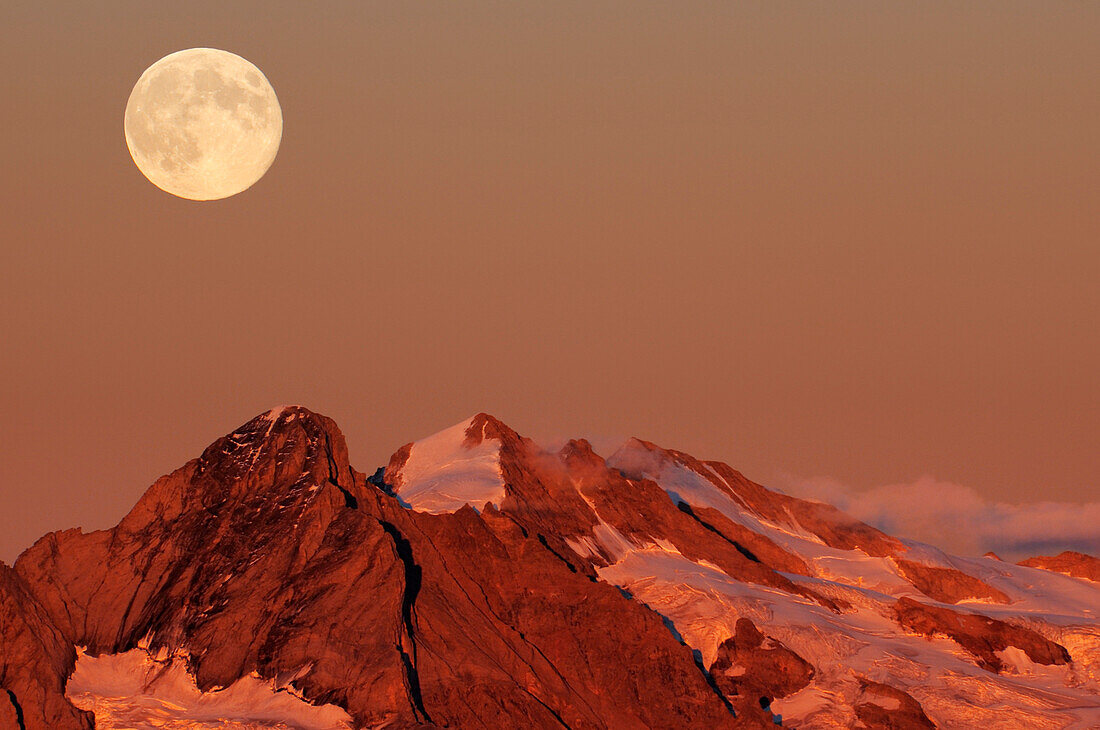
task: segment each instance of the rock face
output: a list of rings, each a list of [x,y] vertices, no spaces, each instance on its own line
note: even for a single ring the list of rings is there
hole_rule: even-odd
[[[65,680],[75,667],[76,655],[73,647],[51,623],[44,610],[31,596],[22,580],[6,565],[0,562],[0,728],[90,728],[94,725],[91,715],[78,710],[67,702],[64,695]]]
[[[486,413],[402,448],[369,479],[351,466],[343,436],[332,420],[296,406],[257,416],[154,484],[116,528],[99,532],[63,531],[44,536],[0,576],[0,728],[91,728],[91,718],[66,701],[66,680],[83,701],[95,695],[106,667],[141,667],[168,696],[227,688],[216,704],[248,728],[273,726],[277,713],[257,698],[286,690],[321,708],[279,705],[314,730],[354,727],[710,728],[773,727],[772,710],[793,727],[915,728],[989,726],[1003,706],[1014,706],[1020,723],[1035,727],[1100,724],[1100,627],[1094,613],[1100,594],[1090,583],[993,561],[969,561],[891,537],[830,507],[770,491],[727,466],[633,439],[606,460],[581,439],[549,452]],[[173,706],[142,695],[124,708],[128,728],[148,705],[169,716]],[[106,678],[112,706],[127,705],[118,683]],[[205,696],[187,696],[193,714]]]
[[[646,476],[661,481],[660,474],[675,470],[685,471],[709,483],[721,493],[725,494],[747,511],[773,523],[785,525],[809,532],[827,545],[840,549],[859,549],[869,555],[883,556],[905,551],[905,547],[901,542],[870,526],[853,519],[830,505],[799,499],[770,490],[754,482],[724,463],[713,461],[701,461],[683,452],[663,448],[637,438],[631,440],[608,460],[613,466],[637,477]]]
[[[947,608],[928,605],[908,598],[903,598],[898,601],[896,608],[897,617],[900,625],[925,636],[943,635],[952,639],[975,658],[979,666],[999,673],[1004,667],[1004,661],[996,654],[1010,647],[1021,649],[1033,663],[1045,665],[1060,665],[1069,663],[1071,659],[1066,648],[1029,629],[977,614],[961,613]]]
[[[804,595],[836,610],[836,602],[795,584],[736,541],[737,533],[728,536],[687,509],[678,507],[657,484],[644,478],[633,480],[612,468],[583,440],[569,441],[558,453],[549,453],[487,414],[477,414],[462,431],[462,448],[493,454],[498,470],[494,475],[479,467],[479,480],[485,484],[499,484],[499,508],[526,531],[533,534],[572,569],[592,577],[595,569],[616,562],[624,550],[662,541],[689,558],[711,562],[738,579]],[[413,508],[451,503],[438,495],[451,489],[446,478],[454,467],[454,459],[441,462],[437,470],[418,468],[414,485],[434,484],[440,487],[426,494],[427,490],[419,490]],[[408,466],[418,459],[419,443],[404,447],[392,458],[385,477],[401,498],[407,496]],[[786,567],[798,559],[792,555],[776,561]],[[433,436],[430,449],[443,449]],[[492,494],[495,487],[479,490],[482,495]],[[761,555],[772,555],[753,541]],[[496,442],[492,448],[483,448],[486,441]]]
[[[861,690],[855,706],[855,712],[861,727],[877,730],[931,730],[936,727],[923,710],[920,704],[910,694],[889,685],[861,678],[860,683]]]
[[[708,670],[718,687],[729,697],[739,712],[748,714],[759,710],[776,699],[789,696],[808,686],[815,674],[813,666],[781,643],[761,633],[748,618],[740,618],[737,622],[735,635],[719,645],[717,658]]]
[[[1074,551],[1065,551],[1056,556],[1037,556],[1020,561],[1018,565],[1042,569],[1100,583],[1100,559],[1090,555]]]
[[[999,603],[1009,603],[1009,597],[1001,591],[986,584],[977,578],[966,574],[954,568],[930,566],[903,559],[897,557],[896,562],[902,575],[908,580],[922,593],[936,600],[948,603],[956,603],[968,599],[987,599]]]
[[[778,547],[774,541],[729,519],[711,506],[715,497],[725,497],[741,511],[763,522],[808,534],[828,547],[843,551],[858,551],[868,556],[892,559],[901,577],[920,592],[936,600],[954,603],[969,598],[984,598],[1005,603],[1009,600],[1002,592],[951,566],[923,564],[908,558],[909,548],[899,540],[854,519],[830,505],[796,498],[773,491],[753,482],[724,463],[711,461],[704,462],[680,451],[665,449],[639,439],[632,439],[609,459],[609,463],[623,473],[638,478],[646,477],[668,485],[669,493],[679,497],[683,493],[701,498],[701,504],[682,502],[686,509],[711,524],[723,524],[730,538],[779,570],[806,576],[829,577],[813,569],[800,557]],[[711,495],[700,495],[700,485],[710,488]]]
[[[516,521],[492,508],[480,514],[467,506],[452,514],[433,515],[404,509],[395,498],[375,488],[349,466],[343,438],[330,420],[292,407],[260,416],[211,446],[201,457],[157,482],[115,530],[84,535],[75,530],[47,535],[21,557],[16,566],[62,635],[94,654],[123,652],[145,643],[153,650],[186,647],[199,688],[209,691],[256,671],[262,678],[301,674],[293,686],[311,701],[341,705],[363,726],[501,727],[520,723],[534,727],[678,727],[701,721],[709,727],[734,726],[735,720],[693,660],[690,650],[677,642],[658,616],[611,587],[573,570]]]

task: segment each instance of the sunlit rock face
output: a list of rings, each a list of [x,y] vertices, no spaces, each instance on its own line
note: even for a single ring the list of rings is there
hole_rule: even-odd
[[[537,538],[494,507],[435,515],[410,509],[350,467],[342,435],[331,421],[301,408],[280,408],[258,417],[211,445],[199,458],[157,482],[115,530],[85,535],[73,530],[46,536],[20,558],[18,567],[63,635],[93,656],[117,655],[145,645],[153,652],[189,651],[188,667],[201,693],[227,687],[254,674],[263,681],[286,681],[310,704],[338,706],[359,726],[411,727],[421,725],[510,727],[521,721],[535,727],[683,727],[698,720],[710,727],[735,727],[736,720],[699,670],[690,651],[673,637],[660,617],[607,584],[573,570]]]
[[[52,624],[46,611],[32,596],[29,588],[15,572],[5,564],[0,563],[0,730],[36,727],[92,728],[93,716],[70,705],[63,696],[66,678],[72,670],[76,659],[76,654],[70,641]]]
[[[1021,561],[1019,565],[1051,571],[1094,582],[1100,584],[1100,559],[1089,555],[1074,551],[1066,551],[1056,556],[1037,556]]]
[[[965,559],[885,534],[821,503],[793,499],[752,482],[731,468],[635,439],[606,460],[581,439],[549,452],[486,413],[403,447],[369,479],[351,467],[343,438],[333,421],[300,407],[284,407],[259,416],[212,444],[201,456],[155,483],[116,529],[88,534],[73,530],[47,535],[21,556],[10,576],[5,613],[38,623],[54,643],[20,650],[44,658],[35,672],[5,664],[0,689],[18,685],[22,712],[43,727],[83,727],[90,709],[102,727],[165,723],[191,727],[457,727],[609,728],[758,727],[868,728],[985,727],[1100,727],[1100,585],[1084,579],[987,558]],[[0,702],[0,722],[15,711]]]

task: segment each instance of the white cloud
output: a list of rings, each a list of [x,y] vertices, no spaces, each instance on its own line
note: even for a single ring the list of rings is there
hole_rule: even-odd
[[[972,488],[925,476],[910,483],[894,484],[858,491],[832,479],[822,477],[807,479],[788,477],[780,482],[782,490],[795,496],[815,499],[832,504],[853,516],[890,534],[934,545],[954,554],[975,556],[992,550],[1005,559],[1014,561],[1038,554],[1050,555],[1069,549],[1100,556],[1100,502],[1085,503],[1043,502],[1022,505],[988,501]]]

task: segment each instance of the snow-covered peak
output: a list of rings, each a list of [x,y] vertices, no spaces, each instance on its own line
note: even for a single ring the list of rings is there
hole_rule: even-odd
[[[666,491],[674,502],[685,502],[695,507],[705,506],[718,510],[735,521],[742,521],[748,516],[744,514],[745,505],[734,499],[734,494],[727,488],[719,488],[725,482],[706,465],[685,454],[670,451],[638,438],[631,438],[607,460],[607,464],[632,479],[650,479]]]
[[[387,475],[400,499],[414,510],[438,514],[456,511],[467,504],[479,511],[488,502],[500,507],[505,495],[505,482],[501,471],[500,457],[503,441],[511,430],[492,417],[479,414],[440,432],[410,444],[395,456]],[[403,463],[399,457],[406,453]]]
[[[633,436],[620,446],[607,460],[608,465],[618,469],[630,478],[638,479],[643,478],[656,479],[663,467],[670,463],[671,459],[665,450],[652,443]]]

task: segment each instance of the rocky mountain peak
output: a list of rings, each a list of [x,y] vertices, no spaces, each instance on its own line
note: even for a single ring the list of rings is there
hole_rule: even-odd
[[[385,472],[385,481],[405,504],[419,511],[438,513],[455,512],[467,504],[479,510],[486,504],[500,506],[505,496],[505,481],[503,477],[502,456],[521,448],[522,440],[517,433],[494,417],[480,413],[460,423],[402,447],[391,458]]]
[[[466,438],[465,445],[471,449],[486,440],[495,440],[506,446],[512,447],[520,442],[521,438],[512,428],[495,417],[483,412],[477,414],[466,421],[468,425],[465,432]]]
[[[595,728],[768,727],[782,715],[795,727],[845,727],[858,720],[870,727],[986,726],[1008,705],[1030,726],[1092,726],[1100,664],[1094,583],[1065,577],[1096,560],[1080,553],[1024,561],[1045,570],[953,556],[887,535],[823,503],[800,500],[764,487],[724,464],[633,438],[606,461],[582,438],[548,451],[484,412],[398,449],[383,472],[369,480],[350,466],[343,436],[332,420],[296,405],[264,412],[210,445],[200,456],[157,481],[116,528],[87,534],[75,529],[46,535],[0,575],[0,691],[0,725],[86,730],[91,720],[65,700],[66,680],[76,660],[83,703],[96,694],[96,671],[118,657],[143,670],[131,710],[137,713],[162,677],[191,677],[195,697],[226,687],[223,698],[244,696],[262,686],[291,691],[333,722],[308,727],[590,727]],[[243,723],[263,728],[254,706]]]
[[[631,437],[618,448],[607,460],[608,465],[618,470],[626,477],[637,480],[645,478],[654,478],[661,473],[662,468],[670,464],[672,460],[671,455],[664,449],[651,442],[635,437]]]
[[[220,518],[222,525],[245,521],[284,521],[298,514],[319,496],[334,499],[338,504],[355,502],[352,492],[356,478],[350,466],[344,437],[334,421],[300,406],[283,406],[257,416],[215,441],[196,459],[157,481],[146,493],[118,527],[124,532],[133,533],[147,529],[152,522],[167,522],[189,515],[206,519]]]
[[[200,473],[207,473],[220,481],[241,481],[256,476],[270,476],[276,483],[290,477],[293,469],[321,466],[324,478],[339,479],[349,466],[345,439],[334,421],[300,406],[282,406],[255,417],[209,446],[200,457],[198,467]]]

